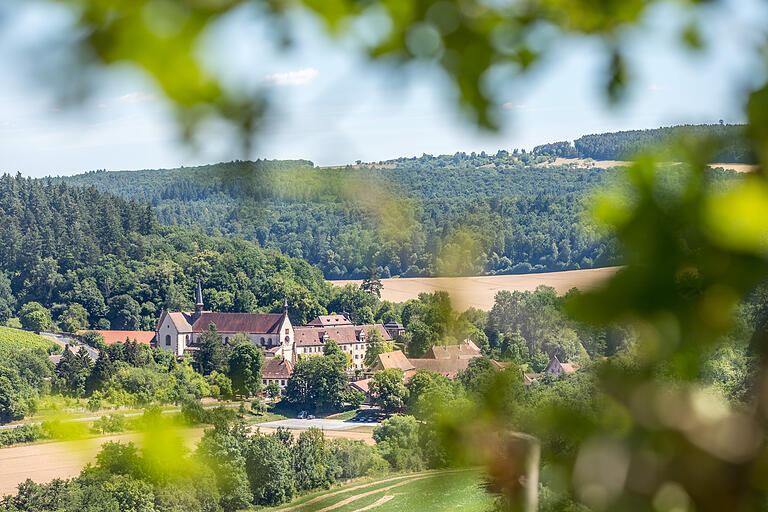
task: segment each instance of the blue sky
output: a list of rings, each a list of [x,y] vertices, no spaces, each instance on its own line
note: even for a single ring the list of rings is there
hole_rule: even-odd
[[[134,169],[188,166],[238,158],[307,158],[322,166],[417,155],[534,147],[538,143],[575,138],[586,133],[686,123],[743,121],[741,94],[759,79],[757,62],[749,60],[767,19],[765,3],[758,0],[730,0],[707,8],[702,19],[708,49],[695,55],[677,45],[677,31],[688,18],[673,5],[655,8],[643,22],[649,29],[630,36],[628,44],[633,83],[628,100],[618,107],[607,106],[601,89],[605,57],[593,40],[568,38],[529,78],[501,90],[503,127],[494,134],[475,129],[455,108],[450,89],[440,74],[429,68],[413,66],[404,76],[369,64],[344,42],[328,41],[310,16],[296,16],[302,37],[289,52],[269,45],[265,27],[246,15],[234,15],[209,34],[203,52],[210,67],[233,83],[266,86],[275,103],[265,128],[250,156],[240,154],[225,130],[211,126],[205,146],[193,149],[181,143],[169,109],[149,80],[133,69],[118,69],[104,76],[91,98],[80,108],[62,108],[47,89],[27,76],[24,48],[36,43],[35,34],[54,33],[64,19],[40,1],[7,0],[5,25],[0,27],[0,109],[0,172],[20,172],[25,175],[72,174],[94,169]]]

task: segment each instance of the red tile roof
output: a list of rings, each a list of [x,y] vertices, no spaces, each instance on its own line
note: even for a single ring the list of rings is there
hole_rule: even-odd
[[[211,323],[215,324],[218,332],[231,333],[277,334],[283,318],[283,314],[228,313],[203,312],[195,321],[192,327],[192,332],[202,332],[206,331]]]
[[[106,344],[109,345],[116,343],[123,343],[128,339],[143,344],[149,345],[155,336],[155,331],[137,331],[115,330],[94,330],[103,337]],[[80,335],[89,331],[83,330],[76,332]]]
[[[292,372],[292,364],[287,360],[279,358],[274,358],[266,360],[267,361],[262,368],[262,378],[267,379],[289,379]]]
[[[340,325],[352,325],[351,321],[347,317],[342,314],[337,315],[322,315],[317,317],[308,323],[307,325],[319,327],[324,327]]]
[[[371,369],[379,370],[393,368],[399,368],[405,371],[411,370],[416,368],[412,362],[404,355],[402,351],[399,350],[395,351],[379,354],[376,360],[371,367]]]
[[[350,382],[350,387],[352,387],[356,388],[366,394],[370,393],[369,392],[369,387],[370,379],[364,379],[356,381]]]
[[[384,340],[391,340],[391,337],[381,324],[370,324],[361,326],[349,325],[343,325],[324,328],[313,326],[302,326],[294,327],[295,342],[297,346],[321,346],[325,344],[324,337],[327,334],[329,338],[340,344],[359,343],[360,332],[365,329],[366,337],[370,336],[370,332],[375,329],[379,332]]]
[[[466,340],[459,345],[451,345],[447,346],[437,345],[433,346],[425,353],[424,358],[427,359],[470,359],[481,355],[480,349],[470,340]]]
[[[467,369],[470,359],[461,358],[461,359],[456,358],[452,359],[415,359],[408,359],[416,369],[426,369],[440,374],[450,379],[455,378],[458,373]]]

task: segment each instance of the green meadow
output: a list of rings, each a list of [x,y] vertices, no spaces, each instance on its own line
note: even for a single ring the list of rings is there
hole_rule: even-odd
[[[446,471],[426,472],[390,476],[368,481],[361,481],[325,491],[313,493],[302,497],[288,504],[262,510],[272,512],[363,512],[369,510],[373,512],[440,512],[444,511],[471,512],[489,510],[494,498],[484,490],[481,473],[475,469]]]

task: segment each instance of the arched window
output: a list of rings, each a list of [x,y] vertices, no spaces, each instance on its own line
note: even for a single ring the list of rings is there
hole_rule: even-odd
[[[167,334],[165,340],[166,346],[170,346],[171,344],[171,336]]]
[[[189,335],[186,335],[185,338],[185,340],[187,344],[189,343],[189,339],[190,339]]]
[[[261,344],[264,345],[265,345],[265,339],[266,338],[262,337],[260,339]]]

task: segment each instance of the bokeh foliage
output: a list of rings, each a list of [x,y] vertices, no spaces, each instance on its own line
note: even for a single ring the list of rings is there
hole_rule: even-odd
[[[768,343],[765,332],[756,333],[751,350],[764,361],[751,386],[749,405],[738,409],[707,394],[698,383],[700,351],[717,343],[732,325],[732,314],[740,299],[766,277],[768,249],[768,186],[764,170],[768,155],[768,87],[767,83],[745,97],[749,137],[759,161],[759,170],[727,190],[712,188],[703,178],[705,165],[718,141],[679,141],[688,156],[680,186],[669,186],[651,152],[628,169],[625,187],[594,202],[596,217],[621,240],[627,267],[604,290],[579,298],[572,306],[575,315],[596,322],[628,322],[637,329],[639,340],[631,363],[606,361],[600,370],[598,386],[608,415],[600,420],[544,409],[531,421],[532,429],[558,429],[575,440],[574,457],[553,457],[548,470],[561,485],[559,489],[595,510],[761,510],[767,501],[768,459],[765,443],[768,390],[765,368]],[[237,126],[247,145],[265,110],[263,91],[232,91],[202,65],[196,49],[207,28],[232,11],[251,3],[276,22],[275,38],[292,39],[290,15],[295,9],[312,11],[336,35],[347,34],[354,20],[368,17],[378,29],[376,43],[358,42],[373,61],[400,64],[424,60],[438,65],[456,86],[458,106],[479,126],[497,126],[498,101],[488,83],[488,74],[502,71],[514,79],[526,73],[562,36],[582,34],[602,40],[606,49],[606,96],[619,100],[630,77],[622,48],[622,34],[638,22],[654,0],[533,0],[514,2],[386,0],[382,1],[324,0],[249,2],[242,0],[59,0],[76,15],[77,46],[85,70],[130,62],[149,74],[175,107],[184,133],[191,136],[202,121],[218,117]],[[483,426],[504,428],[492,419],[502,406],[490,393],[482,411]],[[681,44],[697,48],[703,41],[695,23],[681,27]],[[683,382],[671,388],[655,378],[661,366]],[[681,1],[695,20],[695,10],[710,2]]]

